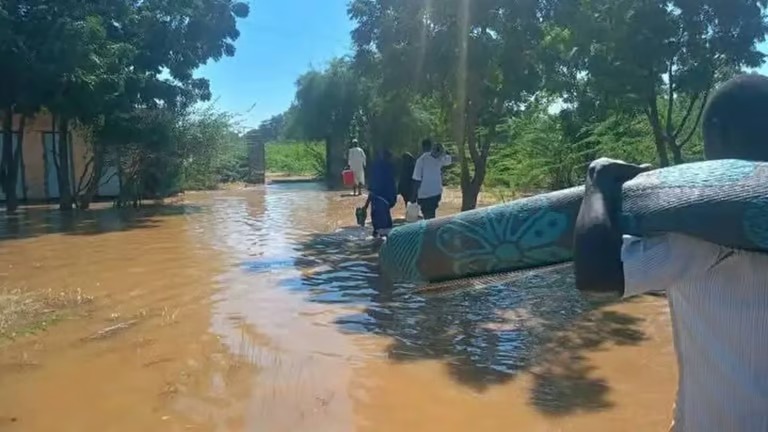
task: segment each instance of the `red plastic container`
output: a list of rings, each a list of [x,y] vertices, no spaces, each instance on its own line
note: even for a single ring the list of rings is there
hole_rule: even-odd
[[[354,178],[354,174],[352,170],[343,170],[342,173],[343,184],[350,187],[354,186],[355,181]]]

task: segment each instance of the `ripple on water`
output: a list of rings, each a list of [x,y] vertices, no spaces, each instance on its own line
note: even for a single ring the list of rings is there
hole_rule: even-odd
[[[143,324],[139,328],[156,342],[148,350],[164,348],[167,358],[180,358],[135,371],[136,378],[180,362],[183,374],[197,373],[197,386],[181,386],[172,407],[204,423],[218,416],[268,430],[355,430],[361,416],[382,430],[398,430],[384,392],[400,403],[410,392],[421,395],[408,401],[425,418],[421,425],[439,425],[448,416],[474,412],[473,422],[501,416],[507,424],[516,425],[520,418],[507,414],[509,397],[518,397],[516,413],[564,414],[609,408],[607,383],[590,376],[593,367],[585,362],[585,353],[610,343],[632,345],[644,340],[636,317],[614,312],[600,313],[593,322],[578,317],[590,308],[573,289],[572,271],[567,266],[502,276],[474,283],[422,287],[390,283],[377,274],[377,244],[368,231],[352,225],[358,198],[343,198],[316,185],[276,185],[247,191],[190,195],[191,204],[169,214],[99,211],[79,221],[56,218],[43,211],[38,218],[0,219],[3,237],[45,239],[45,234],[64,234],[68,237],[39,243],[45,247],[27,255],[43,269],[23,268],[29,281],[48,271],[45,283],[78,283],[83,280],[101,280],[104,304],[111,308],[150,308],[160,303],[179,323]],[[122,352],[113,368],[98,355],[57,368],[41,368],[51,377],[13,387],[32,408],[39,395],[55,394],[53,384],[88,377],[83,386],[96,395],[91,375],[110,383],[113,371],[123,366],[129,371],[136,348]],[[125,413],[156,412],[144,394],[115,404]],[[534,371],[532,389],[513,388],[501,398],[486,390],[502,389],[525,371]],[[108,408],[98,397],[80,411],[70,410],[69,422],[83,424],[91,407]],[[214,340],[228,352],[200,350],[205,340]],[[206,374],[199,366],[219,362],[224,366]],[[162,388],[169,373],[157,373],[157,386]],[[568,329],[566,339],[551,339],[561,329]],[[489,395],[471,411],[468,407],[481,395]],[[413,426],[419,422],[410,416],[402,424]],[[96,232],[121,233],[113,236],[91,236]],[[119,347],[122,340],[117,339],[103,349]],[[9,260],[13,254],[0,249],[0,256]],[[219,430],[248,429],[230,425]],[[7,401],[15,403],[16,394],[8,394]],[[366,405],[375,409],[360,413]],[[500,430],[497,426],[477,430]]]

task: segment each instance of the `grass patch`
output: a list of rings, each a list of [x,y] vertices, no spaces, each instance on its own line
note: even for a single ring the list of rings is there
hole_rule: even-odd
[[[291,176],[321,176],[325,168],[325,149],[323,144],[318,142],[308,142],[278,141],[266,144],[266,169],[268,173],[278,173]]]
[[[56,292],[52,290],[30,293],[20,289],[0,289],[0,340],[5,339],[13,340],[19,337],[45,330],[49,326],[65,317],[76,309],[92,302],[93,298],[84,294],[79,290],[64,292]]]

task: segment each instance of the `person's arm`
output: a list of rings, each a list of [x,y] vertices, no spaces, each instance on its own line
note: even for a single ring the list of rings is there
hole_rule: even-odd
[[[618,220],[621,209],[621,190],[624,183],[649,168],[608,159],[600,159],[589,165],[585,188],[585,195],[576,222],[574,234],[574,263],[576,288],[583,291],[624,293],[624,275],[622,257],[622,234],[619,227]]]
[[[415,162],[414,170],[412,176],[413,184],[413,188],[411,198],[412,202],[416,202],[418,198],[418,193],[423,177],[423,160],[421,157]]]
[[[443,155],[441,160],[441,164],[443,167],[448,166],[452,164],[452,158],[450,154],[447,153]]]

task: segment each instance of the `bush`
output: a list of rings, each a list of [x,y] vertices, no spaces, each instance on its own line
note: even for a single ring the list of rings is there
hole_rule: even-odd
[[[294,176],[322,176],[325,169],[325,147],[323,143],[315,142],[279,141],[271,142],[266,145],[266,166],[267,172],[283,174]]]

